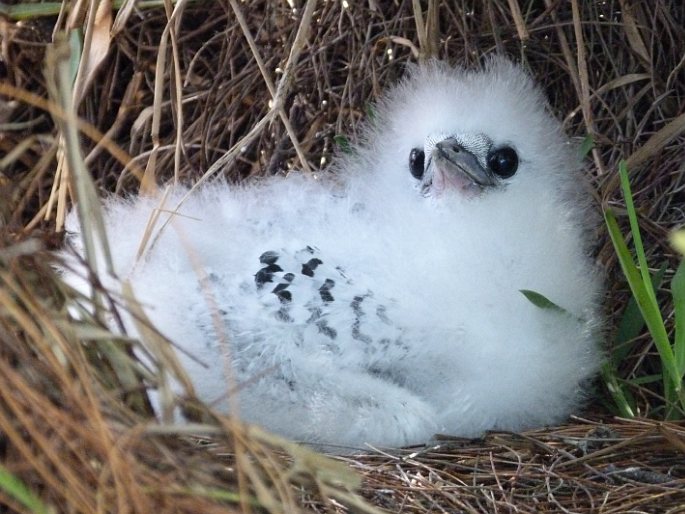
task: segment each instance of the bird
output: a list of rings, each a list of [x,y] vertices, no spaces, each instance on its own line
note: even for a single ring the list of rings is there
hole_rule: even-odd
[[[586,401],[588,388],[601,363],[601,273],[592,257],[593,218],[591,197],[583,186],[580,158],[551,111],[541,90],[522,67],[503,57],[492,57],[473,69],[434,61],[414,66],[375,103],[372,118],[351,150],[342,152],[328,169],[315,173],[298,172],[236,184],[217,179],[188,195],[188,186],[175,186],[165,206],[187,197],[175,214],[160,210],[159,199],[143,196],[109,198],[104,201],[105,221],[117,277],[102,277],[102,283],[114,289],[127,279],[153,325],[172,342],[200,401],[289,438],[321,448],[401,447],[428,443],[438,434],[475,438],[490,430],[522,430],[561,422]],[[155,242],[141,259],[135,256],[154,212],[172,222],[165,228],[154,226]],[[79,251],[84,251],[76,212],[67,221],[68,242]],[[128,319],[126,328],[137,336],[137,327]]]

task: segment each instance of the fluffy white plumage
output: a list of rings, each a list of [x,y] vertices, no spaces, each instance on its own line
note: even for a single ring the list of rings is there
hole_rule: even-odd
[[[365,143],[318,180],[297,173],[240,187],[216,183],[191,196],[143,262],[134,267],[135,252],[157,200],[142,198],[108,200],[106,222],[118,274],[131,280],[138,298],[157,327],[198,361],[179,353],[201,398],[227,410],[226,355],[230,355],[242,418],[298,440],[315,444],[400,446],[428,441],[436,432],[473,437],[488,429],[520,429],[560,421],[579,403],[583,383],[596,371],[600,358],[595,331],[601,282],[587,252],[587,203],[580,189],[575,158],[556,121],[545,111],[543,98],[526,74],[506,60],[494,59],[480,71],[466,71],[436,64],[416,69],[377,106],[375,127],[368,130]],[[230,344],[228,354],[218,341],[206,292],[214,299]],[[523,288],[539,292],[569,312],[538,308],[520,293]],[[209,279],[201,286],[190,256],[201,264]],[[177,190],[166,206],[174,205],[186,190]],[[74,215],[68,230],[79,231]],[[514,175],[508,176],[518,157]]]

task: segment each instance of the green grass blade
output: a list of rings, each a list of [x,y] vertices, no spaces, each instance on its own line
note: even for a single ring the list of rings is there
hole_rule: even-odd
[[[634,378],[630,380],[631,384],[636,386],[641,385],[652,384],[662,380],[662,375],[658,374],[649,374],[651,375],[646,375]]]
[[[628,172],[626,162],[622,160],[619,164],[619,171],[621,186],[624,197],[634,243],[636,254],[643,283],[645,286],[645,291],[650,297],[654,304],[656,304],[656,296],[651,281],[638,222],[629,182]]]
[[[79,29],[70,30],[67,36],[70,50],[69,61],[69,85],[73,87],[78,73],[79,63],[80,63],[83,50],[83,44],[82,40],[83,36],[83,31]]]
[[[33,3],[24,2],[26,3],[12,4],[0,3],[0,14],[12,20],[24,20],[47,16],[54,16],[59,13],[61,6],[61,2]]]
[[[635,298],[659,353],[662,361],[665,373],[664,380],[669,382],[675,391],[679,391],[681,381],[675,359],[655,296],[649,294],[648,290],[653,291],[651,280],[647,274],[649,287],[645,286],[643,279],[635,264],[618,225],[615,216],[611,210],[606,210],[604,214],[607,227],[619,261],[632,293]]]
[[[685,260],[683,260],[678,267],[671,283],[671,287],[674,304],[675,329],[674,344],[674,351],[678,369],[681,377],[685,374]]]
[[[637,338],[645,327],[645,322],[639,307],[635,298],[631,296],[619,321],[615,337],[613,341],[610,358],[615,362],[620,363],[629,354],[633,346],[632,341]],[[668,267],[668,263],[666,261],[652,277],[652,281],[653,287],[657,290],[661,287],[665,273]]]
[[[14,21],[23,20],[29,20],[44,17],[55,16],[59,14],[62,7],[62,2],[36,2],[26,1],[21,3],[11,4],[0,1],[0,15],[4,16]],[[164,6],[164,0],[143,0],[137,2],[136,7],[139,9],[146,9],[160,7]],[[116,10],[121,8],[125,0],[114,0],[112,7]],[[172,0],[171,3],[176,4],[178,0]],[[187,3],[193,3],[192,1]]]
[[[635,410],[630,400],[630,397],[626,390],[622,387],[613,364],[607,362],[602,365],[601,373],[607,388],[614,401],[614,405],[618,412],[618,414],[624,417],[635,417]]]
[[[19,479],[0,464],[0,487],[5,493],[8,496],[19,502],[31,512],[35,514],[47,514],[52,511],[26,486],[24,482]]]

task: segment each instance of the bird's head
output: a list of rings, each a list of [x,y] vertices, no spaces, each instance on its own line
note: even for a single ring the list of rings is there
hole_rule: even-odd
[[[530,193],[557,190],[560,184],[568,181],[569,167],[577,167],[573,155],[557,121],[547,112],[545,99],[529,77],[521,68],[502,58],[493,58],[477,71],[454,68],[436,62],[414,68],[378,105],[376,129],[370,135],[369,148],[378,160],[373,168],[381,170],[379,178],[389,186],[405,187],[409,181],[422,195],[437,198],[459,196],[470,199],[484,196],[493,191],[524,189],[530,199]]]
[[[518,152],[509,144],[497,145],[484,133],[467,134],[428,134],[423,146],[418,146],[411,149],[408,158],[408,166],[411,176],[416,180],[421,192],[427,195],[439,195],[448,190],[457,191],[467,196],[475,195],[488,188],[501,185],[517,172],[519,164]]]

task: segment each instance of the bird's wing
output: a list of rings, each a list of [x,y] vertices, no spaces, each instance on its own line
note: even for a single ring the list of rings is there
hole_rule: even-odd
[[[304,360],[319,355],[335,361],[340,366],[366,370],[371,373],[383,374],[382,363],[396,360],[408,351],[404,336],[405,330],[394,314],[395,300],[381,297],[373,291],[358,286],[347,274],[344,268],[333,263],[315,247],[304,245],[297,250],[282,248],[264,251],[254,262],[253,271],[240,277],[211,275],[216,282],[215,290],[227,293],[219,302],[227,331],[230,335],[235,358],[249,362],[256,359],[252,352],[272,352],[274,365],[301,356]],[[207,309],[201,306],[194,320],[209,341],[214,339],[212,323],[199,311]]]

